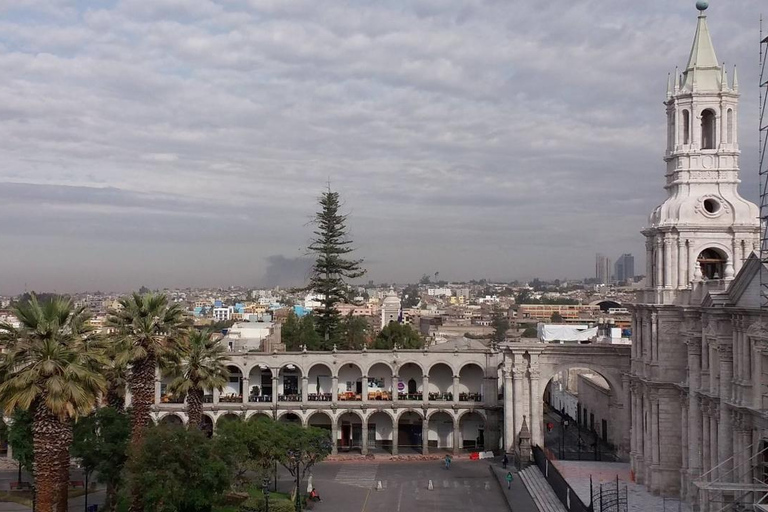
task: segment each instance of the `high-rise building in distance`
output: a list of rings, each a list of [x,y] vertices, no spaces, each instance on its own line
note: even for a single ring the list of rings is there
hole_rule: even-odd
[[[614,274],[615,280],[620,283],[633,280],[635,275],[634,270],[634,259],[633,255],[629,253],[626,253],[621,255],[615,263]]]
[[[596,254],[596,264],[595,277],[598,284],[609,284],[611,281],[612,263],[611,259],[607,257],[600,253]]]

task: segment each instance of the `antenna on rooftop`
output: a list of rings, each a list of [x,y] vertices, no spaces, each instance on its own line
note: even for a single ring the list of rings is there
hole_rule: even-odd
[[[760,213],[761,227],[760,256],[762,264],[768,263],[768,113],[765,106],[768,101],[768,69],[766,65],[768,58],[768,36],[763,33],[763,18],[761,14],[760,21],[759,70],[759,133],[758,156],[758,166],[760,181]],[[764,313],[768,313],[768,278],[764,276],[764,272],[760,271],[761,291],[761,307]]]

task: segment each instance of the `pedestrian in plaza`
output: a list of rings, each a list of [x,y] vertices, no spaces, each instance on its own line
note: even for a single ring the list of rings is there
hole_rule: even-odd
[[[547,428],[548,432],[551,432],[553,430],[554,426],[555,425],[551,422],[548,422],[547,424]]]
[[[450,455],[446,455],[444,460],[445,464],[445,469],[449,471],[451,463],[451,459]]]
[[[508,457],[506,453],[505,453],[502,460],[502,465],[504,469],[506,469],[508,464]]]
[[[508,485],[508,489],[511,489],[511,484],[513,480],[513,476],[511,472],[512,471],[508,472],[506,476],[506,480]]]

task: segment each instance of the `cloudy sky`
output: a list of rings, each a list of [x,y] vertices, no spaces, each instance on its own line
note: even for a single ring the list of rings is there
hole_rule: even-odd
[[[360,257],[366,258],[371,280],[405,282],[436,271],[445,279],[593,276],[595,253],[635,252],[638,271],[643,270],[643,241],[639,232],[652,208],[663,199],[664,101],[667,73],[686,63],[697,19],[693,0],[387,0],[111,0],[95,2],[56,0],[0,0],[0,295],[26,289],[67,291],[96,290],[126,291],[136,287],[253,285],[291,280],[307,245],[316,198],[328,181],[343,197]],[[740,67],[743,195],[756,200],[757,51],[759,0],[714,1],[707,14],[719,59]]]

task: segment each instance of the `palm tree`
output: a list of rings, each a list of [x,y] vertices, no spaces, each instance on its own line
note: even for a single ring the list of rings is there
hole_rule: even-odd
[[[116,329],[116,335],[121,349],[117,354],[117,362],[130,365],[128,384],[131,392],[132,420],[131,443],[135,447],[142,443],[143,431],[151,421],[151,411],[155,397],[155,376],[158,365],[179,349],[178,338],[183,321],[183,312],[178,304],[170,304],[166,295],[157,293],[147,293],[142,295],[136,293],[119,300],[119,309],[111,311],[106,324]]]
[[[16,328],[7,323],[0,324],[0,336],[7,349],[0,357],[0,401],[9,415],[14,409],[29,410],[33,415],[34,474],[37,493],[37,511],[48,512],[67,510],[69,470],[69,447],[72,441],[72,421],[92,411],[106,386],[104,378],[98,371],[101,360],[97,345],[91,343],[93,334],[87,322],[89,316],[83,308],[75,308],[69,299],[55,297],[42,305],[33,293],[29,301],[18,304],[13,310],[21,326]]]
[[[109,337],[105,345],[105,352],[106,364],[103,370],[107,383],[107,389],[105,399],[106,405],[113,408],[119,412],[124,412],[126,391],[128,387],[128,362],[129,354],[126,353],[126,344],[121,342],[119,338],[113,337]]]
[[[226,364],[229,360],[223,347],[217,340],[213,340],[209,330],[191,330],[183,343],[178,360],[171,361],[166,370],[165,374],[173,379],[168,388],[169,392],[175,395],[187,397],[187,409],[190,428],[199,428],[201,423],[203,397],[206,389],[218,389],[220,392],[228,380],[228,372]]]

